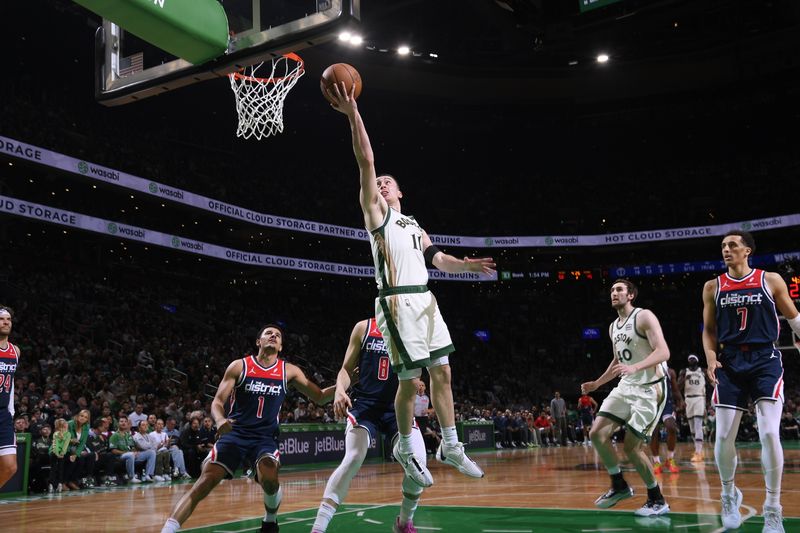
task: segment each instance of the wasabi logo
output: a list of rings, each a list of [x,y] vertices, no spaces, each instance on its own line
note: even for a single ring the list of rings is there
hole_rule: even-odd
[[[118,231],[118,225],[112,222],[107,225],[107,229],[109,233],[114,234],[116,234]]]
[[[548,236],[548,237],[545,238],[545,244],[548,246],[552,246],[554,242],[553,238]]]
[[[171,240],[171,243],[173,247],[178,248],[180,247],[181,243],[179,238],[175,236],[173,236]]]
[[[750,231],[748,230],[752,229],[752,224],[749,222],[743,222],[741,225],[741,229],[745,231]]]
[[[156,183],[152,182],[150,182],[148,186],[150,193],[154,194],[158,192],[158,187]]]
[[[486,246],[490,247],[493,246],[494,242],[492,238],[491,237],[487,237],[484,241],[486,245]]]
[[[84,161],[80,161],[77,166],[78,170],[81,174],[85,174],[89,171],[89,167],[87,163]]]

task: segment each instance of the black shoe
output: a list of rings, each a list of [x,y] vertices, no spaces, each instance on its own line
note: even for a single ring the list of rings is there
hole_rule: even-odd
[[[262,522],[260,533],[279,533],[279,528],[277,522]]]
[[[595,500],[596,507],[601,508],[608,508],[612,507],[622,500],[632,497],[634,493],[633,489],[629,486],[619,489],[612,488]]]

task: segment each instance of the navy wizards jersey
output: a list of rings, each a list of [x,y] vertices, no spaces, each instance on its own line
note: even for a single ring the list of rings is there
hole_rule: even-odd
[[[277,436],[279,432],[279,413],[287,391],[285,361],[277,359],[275,363],[269,367],[263,367],[254,356],[243,357],[244,369],[231,395],[228,418],[234,420],[233,431],[239,433]]]
[[[12,417],[14,413],[14,405],[13,401],[14,389],[14,375],[18,364],[19,356],[18,348],[8,341],[6,349],[0,348],[0,412],[8,412]]]
[[[759,269],[753,269],[751,273],[742,279],[733,278],[726,273],[719,276],[716,295],[716,313],[717,335],[718,343],[736,345],[773,343],[778,340],[779,328],[779,320],[774,300],[766,281],[766,273]]]
[[[367,329],[362,344],[359,366],[359,380],[353,389],[353,395],[354,400],[381,402],[393,405],[398,385],[397,375],[392,370],[386,343],[378,327],[375,318],[371,318],[368,322]]]

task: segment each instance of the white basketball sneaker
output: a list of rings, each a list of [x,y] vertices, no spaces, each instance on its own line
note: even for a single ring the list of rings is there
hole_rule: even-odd
[[[725,529],[736,529],[740,527],[742,522],[740,511],[739,509],[743,500],[743,496],[740,490],[736,487],[734,496],[729,496],[721,495],[721,501],[722,507],[721,518],[722,524]]]
[[[393,456],[403,468],[407,476],[415,483],[424,488],[429,487],[433,485],[433,479],[429,471],[419,459],[415,456],[413,452],[405,452],[400,450],[399,441],[393,446]]]
[[[446,446],[442,440],[437,450],[436,457],[438,461],[455,467],[460,472],[468,476],[476,478],[480,478],[484,477],[484,472],[478,465],[465,454],[463,444],[459,442],[452,446]]]
[[[761,533],[785,533],[785,530],[783,526],[782,507],[780,506],[775,507],[764,505],[763,509],[764,525]]]

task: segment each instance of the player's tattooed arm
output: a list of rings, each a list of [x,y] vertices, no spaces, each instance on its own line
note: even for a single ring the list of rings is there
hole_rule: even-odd
[[[352,378],[357,369],[361,348],[361,344],[368,326],[369,320],[362,320],[355,325],[351,333],[350,339],[347,347],[342,365],[337,376],[336,386],[334,400],[334,413],[337,418],[343,418],[347,415],[347,410],[353,406],[350,398],[347,393],[352,383]]]

